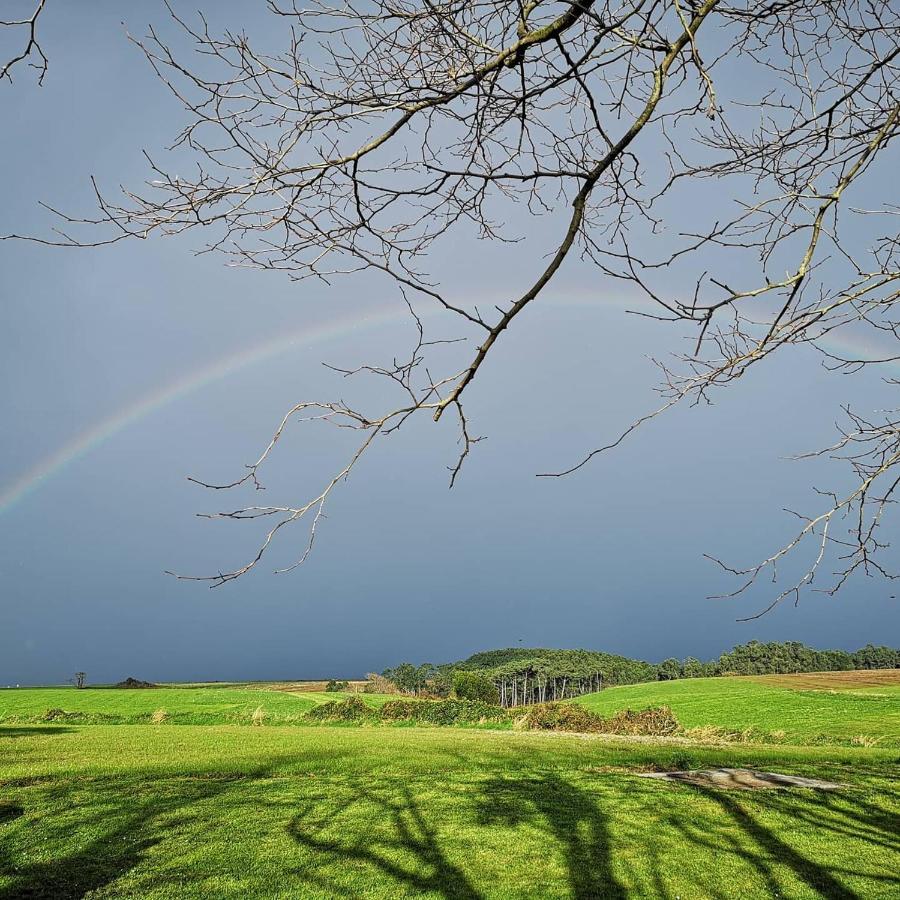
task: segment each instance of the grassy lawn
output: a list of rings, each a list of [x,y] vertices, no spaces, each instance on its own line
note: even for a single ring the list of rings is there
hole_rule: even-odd
[[[614,687],[579,698],[576,702],[605,717],[625,708],[639,709],[665,704],[670,706],[681,724],[687,728],[711,725],[734,731],[752,728],[762,737],[773,734],[790,743],[810,743],[820,741],[850,742],[854,739],[876,740],[880,746],[900,747],[900,683],[864,687],[834,679],[830,682],[819,675],[818,685],[832,684],[832,689],[809,690],[789,687],[791,675],[779,679],[742,677],[691,679]]]
[[[276,690],[264,685],[169,687],[147,690],[48,688],[0,691],[0,898],[330,898],[334,897],[637,898],[789,897],[894,898],[900,895],[899,689],[891,684],[831,690],[743,678],[694,680],[614,688],[579,700],[602,714],[668,702],[686,727],[704,725],[786,732],[779,742],[709,746],[694,742],[459,728],[295,727],[307,710],[341,694]],[[728,765],[826,778],[846,785],[841,791],[728,791],[638,778],[639,771]],[[42,721],[47,710],[56,707],[85,717],[60,724]],[[875,748],[849,745],[858,733],[881,738]],[[259,706],[265,710],[262,728],[248,724]],[[159,708],[167,713],[163,724],[147,724]],[[365,695],[373,706],[387,698]]]
[[[81,726],[0,726],[0,898],[57,898],[449,897],[787,897],[892,898],[898,895],[900,807],[894,750],[833,747],[770,747],[698,748],[550,734],[427,729]],[[850,786],[840,793],[716,791],[637,778],[635,769],[740,764],[833,778]]]
[[[71,713],[81,713],[83,722],[103,724],[136,724],[148,722],[157,710],[164,710],[167,722],[175,724],[249,724],[256,710],[262,708],[265,724],[297,723],[309,709],[318,704],[346,697],[351,694],[316,692],[291,693],[263,688],[221,687],[166,687],[125,690],[106,688],[88,688],[81,690],[69,687],[0,690],[0,723],[34,723],[43,721],[48,710],[59,709]],[[370,705],[379,706],[388,698],[375,695],[360,695]]]

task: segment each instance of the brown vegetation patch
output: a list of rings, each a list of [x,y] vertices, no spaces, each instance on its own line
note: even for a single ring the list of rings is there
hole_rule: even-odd
[[[535,730],[550,730],[637,736],[643,735],[666,736],[678,733],[680,725],[669,707],[661,706],[638,711],[624,710],[609,718],[603,718],[577,705],[564,703],[545,703],[528,707],[524,713],[516,722],[519,727]]]
[[[900,669],[873,669],[826,672],[749,676],[749,680],[772,686],[784,687],[795,690],[823,690],[846,691],[867,687],[900,685]]]
[[[719,768],[719,769],[639,773],[640,777],[679,782],[698,786],[742,790],[761,790],[798,788],[807,788],[827,791],[839,789],[844,785],[818,779],[738,768]]]

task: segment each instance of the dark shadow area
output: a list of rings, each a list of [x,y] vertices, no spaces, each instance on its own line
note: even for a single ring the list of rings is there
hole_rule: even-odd
[[[64,726],[37,726],[0,726],[0,739],[7,737],[21,737],[33,735],[44,735],[70,733],[75,729]]]
[[[178,812],[232,789],[244,779],[254,779],[265,773],[253,772],[239,778],[232,776],[184,780],[148,791],[148,778],[107,778],[96,789],[96,798],[80,818],[79,827],[102,826],[108,822],[100,837],[64,856],[32,863],[13,852],[13,844],[7,828],[0,829],[0,875],[9,881],[0,888],[0,900],[79,900],[94,891],[111,884],[141,863],[149,849],[160,842],[177,824],[174,818]],[[16,818],[26,812],[20,806]],[[114,818],[110,821],[110,809],[114,810]]]
[[[29,897],[44,900],[79,900],[89,893],[112,882],[139,863],[146,852],[158,839],[146,838],[129,841],[129,829],[115,831],[86,847],[83,851],[65,858],[19,868],[7,868],[5,854],[0,854],[0,874],[13,879],[11,885],[0,889],[0,900],[24,900]],[[115,846],[127,842],[125,847]]]
[[[578,900],[593,898],[609,898],[613,900],[623,900],[628,895],[613,873],[611,845],[607,821],[593,796],[555,775],[551,774],[531,778],[493,779],[485,785],[479,798],[479,820],[486,825],[501,823],[510,827],[526,823],[546,830],[554,842],[547,848],[560,848],[564,854],[572,896]]]
[[[553,893],[567,892],[571,897],[623,900],[632,894],[674,900],[681,859],[691,857],[697,893],[712,898],[729,897],[730,883],[715,868],[728,857],[730,869],[751,877],[762,895],[788,897],[795,878],[817,896],[847,900],[865,897],[864,883],[900,897],[900,880],[886,861],[900,855],[900,817],[876,805],[878,798],[852,790],[822,794],[805,791],[732,792],[681,784],[664,787],[638,778],[630,789],[623,778],[609,790],[591,778],[517,769],[487,779],[446,777],[438,770],[406,781],[389,773],[324,775],[313,753],[306,768],[296,751],[228,771],[186,770],[160,776],[151,771],[89,778],[86,782],[47,774],[4,784],[0,812],[0,900],[27,898],[78,900],[103,889],[120,897],[142,892],[152,876],[173,881],[153,886],[177,898],[191,880],[209,876],[191,854],[195,840],[228,841],[234,828],[257,827],[261,842],[276,832],[280,845],[271,862],[286,878],[278,884],[286,897],[303,885],[317,887],[324,896],[356,896],[368,889],[381,896],[406,893],[475,900],[504,886],[534,897],[551,888],[540,880],[551,876]],[[273,852],[251,836],[242,853]],[[628,806],[612,808],[621,787],[630,791]],[[640,816],[651,811],[659,825],[650,833]],[[249,877],[271,886],[264,866]],[[354,753],[333,747],[329,759]],[[223,816],[230,824],[212,837]],[[669,804],[674,793],[689,801]],[[274,780],[255,789],[254,781]],[[147,851],[163,843],[149,860]],[[227,859],[229,846],[216,858]]]
[[[0,826],[19,817],[24,813],[24,808],[17,804],[0,802]]]
[[[900,876],[845,868],[809,859],[752,814],[750,802],[730,792],[704,786],[692,786],[718,806],[749,840],[744,842],[729,840],[727,847],[713,835],[702,835],[685,825],[679,830],[694,843],[715,852],[725,851],[739,856],[759,872],[773,893],[784,894],[784,887],[776,877],[775,866],[787,866],[796,877],[820,896],[837,900],[864,900],[863,896],[843,882],[842,876],[852,876],[894,885],[900,897]],[[807,828],[833,833],[835,842],[852,839],[900,853],[900,818],[850,795],[803,793],[802,798],[787,792],[773,793],[763,797],[756,796],[754,803],[770,811],[780,813],[790,825],[789,835]]]
[[[448,859],[438,843],[436,828],[414,799],[408,785],[397,786],[391,785],[391,798],[364,787],[355,790],[353,798],[341,808],[360,803],[371,805],[375,816],[382,816],[392,824],[394,836],[389,839],[379,838],[363,833],[337,839],[323,835],[324,828],[334,824],[332,816],[312,819],[313,806],[294,817],[288,827],[288,833],[299,845],[337,860],[370,865],[402,884],[421,892],[435,892],[446,898],[477,900],[482,896],[471,883],[465,873]],[[339,885],[304,871],[301,876],[308,881],[315,881],[335,897],[347,892]],[[401,862],[403,856],[412,857],[411,865]]]

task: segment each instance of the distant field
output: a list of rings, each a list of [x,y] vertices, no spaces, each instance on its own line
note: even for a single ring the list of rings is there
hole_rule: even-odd
[[[772,738],[792,743],[876,741],[883,746],[900,746],[900,673],[892,670],[884,673],[818,673],[814,675],[689,679],[614,687],[578,698],[576,702],[601,715],[610,715],[624,708],[638,709],[664,704],[670,706],[681,724],[688,729],[712,725],[735,733],[753,728],[756,738]]]
[[[900,672],[889,671],[860,673],[819,673],[812,675],[690,679],[615,687],[573,700],[604,717],[626,708],[637,709],[669,704],[684,729],[713,728],[740,734],[741,739],[801,744],[826,742],[900,747]],[[57,709],[67,713],[58,720],[65,724],[148,724],[155,715],[166,724],[187,725],[251,724],[276,725],[306,724],[304,716],[316,705],[353,695],[294,689],[296,683],[261,683],[224,685],[168,686],[152,689],[88,688],[80,691],[72,687],[10,689],[0,691],[0,723],[36,724],[54,720],[47,712]],[[392,697],[388,695],[360,694],[365,703],[376,709]],[[498,723],[489,727],[511,727],[511,723]],[[711,741],[715,733],[700,736]]]
[[[32,723],[44,720],[48,711],[56,709],[82,715],[82,722],[104,724],[145,724],[158,710],[165,712],[165,721],[175,724],[211,725],[216,724],[249,724],[257,710],[261,709],[265,724],[296,723],[310,709],[317,704],[350,696],[342,693],[273,691],[264,687],[205,686],[201,687],[166,687],[125,690],[110,688],[87,688],[79,691],[73,687],[0,689],[0,723]],[[378,706],[389,698],[376,695],[361,695],[371,706]]]
[[[878,691],[883,688],[900,688],[900,669],[888,669],[884,670],[859,670],[849,671],[756,676],[748,677],[760,683],[784,687],[797,690],[860,691]]]
[[[0,725],[0,899],[136,898],[154,900],[365,897],[370,898],[632,898],[856,898],[892,900],[898,896],[900,798],[896,778],[896,751],[846,747],[684,747],[551,734],[429,729],[195,727]],[[635,777],[643,769],[742,764],[835,779],[849,788],[828,796],[810,791],[732,792],[661,783]]]
[[[324,680],[317,681],[279,682],[258,683],[258,686],[271,690],[293,692],[299,693],[312,692],[325,693],[328,682]],[[366,681],[357,681],[348,681],[348,690],[350,693],[361,692],[367,683]]]

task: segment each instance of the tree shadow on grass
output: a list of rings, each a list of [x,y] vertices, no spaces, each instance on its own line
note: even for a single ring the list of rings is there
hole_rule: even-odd
[[[594,797],[555,774],[532,777],[499,778],[489,781],[483,788],[479,801],[479,817],[482,825],[503,824],[509,826],[527,824],[545,829],[564,854],[572,896],[578,900],[590,898],[608,898],[612,900],[625,900],[626,891],[613,872],[611,844],[607,822]]]
[[[57,825],[57,839],[69,834],[74,837],[80,830],[101,831],[100,836],[66,854],[32,863],[12,851],[13,841],[6,829],[0,830],[0,878],[7,882],[0,886],[0,900],[79,900],[94,891],[111,884],[141,863],[150,849],[164,839],[173,827],[177,827],[176,814],[233,788],[243,777],[209,777],[180,780],[174,787],[161,787],[145,777],[107,778],[91,788],[91,803],[80,806],[77,823]],[[26,814],[25,825],[17,822],[14,827],[28,828],[27,811],[17,804],[16,819]],[[253,779],[261,773],[247,773],[246,778]]]
[[[0,825],[10,822],[22,815],[24,811],[22,806],[14,803],[5,803],[0,800]]]
[[[23,737],[35,735],[45,735],[71,733],[76,729],[64,726],[51,726],[0,726],[0,739],[5,738]]]
[[[863,877],[871,882],[891,883],[900,891],[900,878],[885,872],[865,872],[830,862],[818,862],[803,855],[783,836],[754,816],[747,798],[725,790],[696,785],[691,787],[719,807],[749,841],[742,841],[700,832],[684,823],[673,823],[696,845],[718,852],[728,852],[740,857],[757,870],[773,895],[784,895],[785,888],[777,874],[777,867],[788,868],[798,880],[821,896],[838,900],[863,900],[863,896],[843,882],[845,877]],[[894,852],[900,851],[900,843],[897,838],[898,817],[850,795],[809,794],[784,791],[763,794],[754,798],[754,804],[782,816],[786,826],[784,834],[788,836],[806,828],[833,833],[835,842],[852,840]]]
[[[449,829],[447,812],[436,811],[415,797],[409,786],[392,783],[381,786],[351,784],[339,795],[327,793],[307,803],[286,829],[295,842],[313,855],[316,870],[305,868],[296,874],[333,896],[348,894],[346,878],[353,877],[352,868],[364,873],[367,867],[395,881],[398,894],[408,891],[472,900],[483,896],[468,874],[450,858],[440,843],[438,823]],[[547,853],[562,852],[572,896],[578,900],[598,898],[625,900],[626,891],[613,874],[611,844],[606,819],[591,794],[554,775],[528,777],[523,775],[464,785],[466,806],[472,796],[476,821],[481,827],[504,826],[511,831],[521,825],[545,830]],[[340,875],[330,878],[320,860],[340,865]],[[535,897],[541,893],[540,874],[536,872],[532,886]],[[378,823],[378,828],[359,827],[359,821]]]
[[[5,854],[0,851],[0,874],[13,880],[5,887],[0,887],[0,900],[35,900],[76,900],[114,881],[141,861],[147,851],[159,838],[136,839],[130,828],[115,831],[88,845],[80,852],[63,858],[16,868],[7,862]],[[117,843],[128,842],[126,846],[113,847]]]
[[[437,838],[437,830],[415,799],[408,785],[391,785],[390,795],[364,787],[356,788],[348,802],[341,804],[341,812],[361,803],[371,809],[373,816],[392,823],[393,837],[381,838],[369,833],[358,832],[349,838],[345,831],[341,838],[328,837],[324,832],[333,824],[337,813],[313,819],[314,803],[293,818],[288,826],[288,833],[297,844],[317,854],[322,854],[336,861],[360,863],[374,868],[398,883],[419,893],[436,893],[446,898],[461,898],[465,900],[478,900],[481,896],[462,869],[451,861],[442,850]],[[302,872],[303,880],[316,882],[335,896],[347,893],[340,885],[314,873]]]

